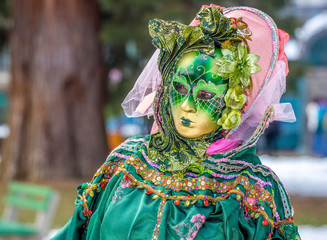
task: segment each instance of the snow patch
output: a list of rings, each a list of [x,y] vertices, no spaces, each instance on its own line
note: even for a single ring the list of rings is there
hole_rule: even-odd
[[[285,157],[287,156],[273,157],[264,155],[259,157],[263,164],[271,168],[277,175],[285,187],[288,193],[295,195],[308,196],[316,196],[327,197],[327,158],[316,158],[309,156],[305,156]]]
[[[307,225],[301,225],[303,226],[298,226],[300,235],[302,240],[327,240],[327,225],[320,226],[318,227]]]

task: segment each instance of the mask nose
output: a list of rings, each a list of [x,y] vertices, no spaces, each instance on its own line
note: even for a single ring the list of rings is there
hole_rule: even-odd
[[[195,113],[196,111],[196,109],[193,97],[191,94],[189,94],[182,104],[181,107],[181,109],[185,112],[191,113]]]

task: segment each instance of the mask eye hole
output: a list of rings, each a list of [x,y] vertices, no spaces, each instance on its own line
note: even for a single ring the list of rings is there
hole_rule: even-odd
[[[207,100],[208,99],[212,99],[216,94],[212,92],[204,90],[202,90],[198,92],[197,97],[199,99]]]
[[[173,85],[176,91],[180,93],[180,94],[187,95],[188,93],[188,91],[186,87],[182,84],[178,82],[175,82],[174,80]]]

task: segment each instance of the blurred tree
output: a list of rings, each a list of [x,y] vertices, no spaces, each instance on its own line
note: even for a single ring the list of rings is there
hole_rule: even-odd
[[[10,28],[11,24],[10,13],[10,9],[11,1],[7,0],[3,0],[1,1],[0,2],[0,50],[1,50],[7,45],[8,39],[8,32]]]
[[[11,132],[3,147],[0,174],[1,178],[8,179],[40,180],[85,177],[89,178],[103,161],[107,152],[104,124],[102,110],[104,99],[104,89],[103,66],[98,35],[99,20],[98,5],[97,0],[15,0],[13,4],[13,26],[10,39],[12,79],[10,85],[10,101],[9,124]]]

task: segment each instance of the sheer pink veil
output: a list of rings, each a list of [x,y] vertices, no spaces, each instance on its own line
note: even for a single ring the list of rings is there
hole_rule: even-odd
[[[122,103],[122,107],[126,116],[131,117],[149,116],[153,115],[153,110],[152,105],[155,95],[157,89],[161,82],[161,75],[158,69],[157,61],[160,51],[157,49],[152,56],[146,65],[136,81],[132,89],[128,94]]]

